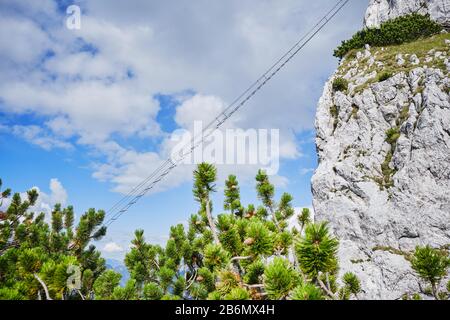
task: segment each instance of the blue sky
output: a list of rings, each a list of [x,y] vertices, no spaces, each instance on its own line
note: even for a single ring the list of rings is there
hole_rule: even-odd
[[[168,155],[170,135],[175,129],[189,128],[191,120],[206,120],[219,111],[253,81],[305,32],[335,1],[272,0],[264,1],[169,1],[62,1],[42,0],[34,2],[2,0],[0,6],[0,175],[6,185],[19,193],[37,186],[43,197],[36,210],[45,210],[56,202],[74,206],[78,215],[91,207],[108,209],[128,190],[149,174]],[[287,192],[293,194],[295,207],[309,207],[311,203],[310,179],[317,162],[314,143],[314,112],[324,84],[338,63],[332,56],[333,48],[361,27],[367,1],[354,0],[318,38],[233,119],[230,128],[280,129],[281,168],[275,179],[278,193]],[[111,227],[106,238],[97,244],[107,257],[122,258],[135,229],[143,228],[149,241],[163,243],[171,225],[184,222],[198,208],[191,195],[191,167],[179,170],[165,181],[159,191],[144,198]],[[240,179],[243,203],[256,203],[253,179],[257,168],[219,167],[219,191],[223,185],[223,177],[234,172]],[[65,27],[65,7],[75,3],[82,8],[81,30],[70,30]],[[220,191],[214,196],[216,213],[220,213],[223,199]]]

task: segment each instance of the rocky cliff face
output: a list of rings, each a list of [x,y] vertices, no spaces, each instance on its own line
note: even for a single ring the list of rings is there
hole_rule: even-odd
[[[365,27],[379,27],[381,23],[400,16],[417,12],[417,13],[428,14],[435,20],[444,25],[450,28],[450,0],[370,0],[369,6],[366,13],[365,20]]]
[[[364,299],[396,299],[407,293],[419,292],[419,282],[406,259],[408,253],[418,245],[446,246],[450,244],[450,84],[449,76],[450,35],[442,34],[435,37],[396,47],[382,48],[367,48],[341,62],[339,68],[326,85],[318,106],[315,125],[317,132],[316,143],[319,159],[319,165],[312,179],[313,203],[317,220],[328,220],[334,232],[340,239],[340,265],[342,272],[352,271],[361,279]],[[341,91],[333,90],[333,83],[338,77],[348,80],[348,89]]]

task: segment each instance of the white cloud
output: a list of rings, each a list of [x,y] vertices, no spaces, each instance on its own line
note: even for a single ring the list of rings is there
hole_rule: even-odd
[[[59,203],[63,206],[65,206],[67,202],[68,197],[67,192],[58,179],[54,178],[50,180],[50,192],[51,190],[50,198],[50,202],[54,204]]]
[[[39,196],[34,206],[29,209],[30,211],[38,213],[42,212],[46,213],[46,218],[49,222],[51,212],[56,204],[61,204],[62,207],[66,207],[68,198],[67,192],[59,180],[55,178],[51,178],[49,185],[50,192],[49,194],[44,192],[37,187],[31,188],[38,190]],[[23,199],[26,199],[26,193],[22,193],[21,195]]]
[[[274,187],[281,188],[286,188],[289,182],[289,179],[286,177],[278,175],[273,175],[275,176],[270,177],[271,182],[276,186]],[[253,176],[257,175],[255,174],[255,172]]]
[[[165,160],[161,158],[158,154],[150,152],[144,153],[140,153],[129,151],[122,156],[115,165],[111,167],[112,171],[106,170],[106,174],[112,174],[111,180],[116,186],[114,191],[125,193],[129,192],[132,188],[141,182],[145,178],[162,165]],[[165,190],[171,187],[179,186],[182,183],[191,179],[192,175],[192,167],[188,170],[184,167],[178,167],[155,187],[151,192],[155,192]]]
[[[114,242],[109,242],[104,245],[103,250],[104,251],[108,253],[122,252],[124,250],[121,246]]]
[[[40,5],[25,5],[8,0],[1,3],[0,26],[0,111],[11,114],[34,114],[48,119],[41,127],[26,126],[16,127],[17,134],[26,140],[47,149],[70,147],[69,138],[93,150],[93,176],[98,179],[114,182],[116,191],[125,192],[149,174],[168,154],[170,143],[166,137],[158,147],[139,151],[118,143],[116,137],[146,138],[150,145],[158,138],[164,137],[156,120],[159,105],[152,97],[159,93],[176,95],[187,90],[198,93],[191,97],[180,98],[181,105],[177,109],[175,120],[181,127],[190,128],[193,120],[210,119],[230,102],[307,30],[323,12],[334,4],[334,0],[316,1],[283,0],[282,6],[278,0],[261,1],[253,0],[244,2],[237,0],[211,2],[206,0],[171,3],[140,0],[112,4],[105,0],[83,2],[82,30],[70,31],[64,27],[64,16],[57,12],[55,2],[47,0]],[[331,56],[332,50],[338,43],[359,28],[367,1],[360,1],[351,5],[307,47],[302,56],[297,58],[242,110],[231,119],[227,126],[246,128],[280,128],[280,156],[286,159],[294,159],[302,155],[296,139],[296,133],[312,128],[315,105],[324,80],[337,63]],[[166,178],[162,189],[178,185],[191,177],[190,166]],[[251,171],[255,175],[255,168],[235,167],[231,170],[244,174]],[[90,46],[93,50],[86,50],[86,43]]]
[[[8,131],[32,144],[36,145],[46,150],[50,150],[54,148],[68,149],[72,149],[73,147],[70,143],[57,138],[53,135],[50,134],[40,127],[35,125],[24,126],[20,125],[15,125],[10,128],[4,129],[0,128],[1,131],[9,130]]]
[[[31,212],[39,213],[44,212],[46,215],[46,220],[49,221],[52,210],[55,204],[61,204],[63,207],[67,205],[68,196],[67,192],[59,180],[53,177],[50,181],[49,186],[50,193],[47,193],[41,190],[39,187],[35,186],[29,189],[35,189],[39,195],[35,205],[29,208],[30,213]],[[3,204],[0,209],[5,210],[7,209],[11,201],[11,197],[7,199],[4,199]],[[27,200],[27,194],[25,190],[24,192],[20,192],[20,195],[23,200]]]
[[[211,122],[218,115],[226,108],[226,104],[219,97],[213,96],[209,96],[198,94],[183,101],[177,108],[175,117],[175,121],[182,127],[188,130],[191,130],[193,126],[195,121],[202,121],[205,126]]]
[[[17,65],[36,62],[40,55],[44,53],[46,48],[52,44],[45,32],[37,28],[37,27],[33,22],[26,19],[14,18],[1,15],[0,24],[0,39],[4,39],[0,43],[0,58],[6,58],[11,61],[11,60]],[[14,42],[9,40],[14,39]]]
[[[300,171],[300,175],[303,175],[301,176],[314,172],[315,169],[313,168],[301,168]]]

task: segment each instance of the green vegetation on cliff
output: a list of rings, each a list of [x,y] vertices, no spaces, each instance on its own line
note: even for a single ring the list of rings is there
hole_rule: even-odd
[[[342,58],[352,50],[362,48],[367,44],[371,46],[384,46],[397,45],[413,41],[436,34],[442,31],[443,27],[436,22],[430,19],[430,17],[418,14],[412,14],[410,15],[402,16],[384,23],[378,28],[365,29],[358,32],[349,40],[343,41],[341,45],[335,50],[334,55],[337,57]]]

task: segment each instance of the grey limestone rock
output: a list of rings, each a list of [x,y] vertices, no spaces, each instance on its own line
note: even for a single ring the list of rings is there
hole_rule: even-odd
[[[312,179],[313,203],[316,221],[326,220],[341,243],[339,252],[341,272],[353,271],[360,278],[363,292],[361,297],[367,299],[399,299],[404,293],[419,292],[419,281],[403,254],[413,251],[416,245],[431,245],[437,248],[450,244],[450,105],[448,73],[432,64],[426,68],[406,62],[412,66],[409,72],[401,69],[386,81],[375,81],[372,75],[355,71],[347,73],[350,88],[345,92],[333,92],[332,83],[339,71],[327,82],[318,105],[315,123],[319,165]],[[387,140],[387,130],[397,128],[399,136],[393,147]],[[355,92],[353,83],[361,85],[370,80],[365,88]],[[382,168],[384,162],[391,170],[387,178]],[[337,107],[338,115],[331,111],[331,107]]]
[[[364,24],[367,28],[379,27],[380,24],[390,19],[396,18],[400,16],[413,13],[430,14],[431,18],[440,23],[450,28],[450,0],[370,0],[368,8],[365,15]]]

